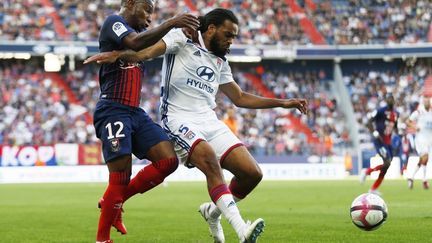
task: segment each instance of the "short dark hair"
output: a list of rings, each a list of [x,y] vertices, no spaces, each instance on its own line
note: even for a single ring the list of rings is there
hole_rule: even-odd
[[[203,33],[207,31],[209,25],[212,24],[218,27],[224,24],[225,20],[228,20],[238,25],[239,23],[238,19],[237,18],[231,10],[220,8],[216,8],[209,12],[203,16],[199,16],[200,26],[198,30],[202,32]]]
[[[135,2],[146,2],[150,4],[154,5],[154,0],[146,0],[142,1],[144,0],[139,0]],[[121,5],[123,6],[127,1],[128,0],[121,0]]]

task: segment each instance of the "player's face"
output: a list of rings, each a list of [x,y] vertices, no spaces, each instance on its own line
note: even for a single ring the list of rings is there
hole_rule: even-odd
[[[215,31],[213,35],[211,36],[210,45],[210,51],[211,51],[217,56],[223,57],[224,56],[229,53],[231,44],[233,43],[234,38],[236,38],[238,34],[238,25],[232,22],[233,21],[226,20],[223,25],[219,26],[220,27],[215,27]]]
[[[395,102],[394,97],[392,96],[390,96],[386,98],[386,102],[389,107],[393,107]]]
[[[431,105],[430,104],[430,98],[428,97],[424,97],[424,107],[428,110],[429,109]]]
[[[151,16],[154,11],[154,6],[152,2],[153,1],[145,0],[143,1],[136,1],[133,7],[132,14],[134,18],[136,21],[136,23],[134,27],[140,30],[147,28],[150,25],[151,21]]]

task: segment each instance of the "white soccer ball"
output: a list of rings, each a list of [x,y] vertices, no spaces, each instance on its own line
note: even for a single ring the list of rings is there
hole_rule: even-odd
[[[379,196],[375,194],[369,193],[365,193],[355,198],[353,202],[352,202],[350,211],[352,222],[358,227],[363,230],[369,231],[374,230],[378,228],[386,221],[388,214],[388,210],[386,204],[383,199]]]

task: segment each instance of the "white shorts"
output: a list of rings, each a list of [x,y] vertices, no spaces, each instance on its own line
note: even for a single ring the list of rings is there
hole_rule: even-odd
[[[418,134],[417,134],[415,138],[415,148],[419,156],[427,154],[429,154],[430,151],[432,147],[432,140],[430,137],[430,135]]]
[[[228,153],[236,147],[243,145],[241,141],[236,137],[224,122],[219,120],[216,118],[212,118],[192,120],[170,116],[163,123],[163,127],[167,134],[175,143],[174,148],[180,162],[181,163],[188,167],[193,167],[193,164],[188,163],[188,159],[195,146],[201,141],[207,141],[215,152],[218,160],[222,162]]]

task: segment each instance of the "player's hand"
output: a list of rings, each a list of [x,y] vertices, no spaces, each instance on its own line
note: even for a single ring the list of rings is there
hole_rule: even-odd
[[[371,135],[372,139],[372,141],[375,141],[379,143],[383,143],[383,141],[380,135],[379,136],[379,132],[375,130],[370,130]]]
[[[110,52],[104,52],[96,54],[88,58],[84,61],[84,64],[93,63],[91,62],[96,62],[99,64],[110,63],[114,63],[118,58],[120,54],[120,52],[118,51],[114,51]]]
[[[186,13],[175,16],[169,20],[172,21],[175,28],[186,28],[195,31],[199,28],[200,24],[200,23],[197,17],[191,14]]]
[[[192,40],[193,42],[197,43],[198,41],[198,32],[190,29],[188,28],[182,28],[182,30],[186,37]]]
[[[308,112],[308,103],[306,99],[300,99],[294,98],[296,99],[290,99],[286,100],[286,101],[283,107],[286,108],[295,108],[299,110],[302,114],[307,114]]]

